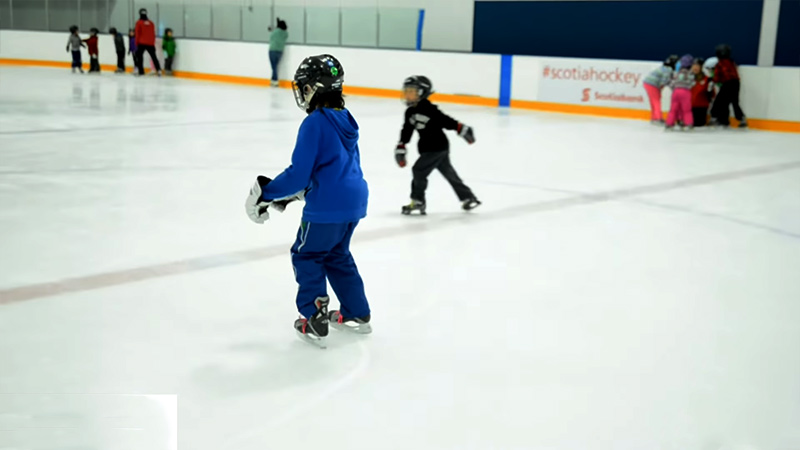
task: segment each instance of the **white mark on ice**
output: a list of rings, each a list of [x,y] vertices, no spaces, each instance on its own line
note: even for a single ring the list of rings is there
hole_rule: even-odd
[[[369,349],[363,342],[359,342],[358,347],[360,352],[359,361],[356,367],[347,374],[329,385],[316,396],[305,396],[300,399],[283,414],[271,422],[265,424],[261,423],[252,426],[250,430],[238,435],[223,443],[222,449],[241,449],[245,443],[258,439],[266,441],[264,437],[273,429],[288,423],[305,413],[312,408],[318,407],[335,394],[349,385],[365,373],[370,363],[371,358]],[[266,445],[268,442],[260,442]]]
[[[436,230],[455,224],[483,223],[556,210],[611,201],[627,200],[637,196],[662,192],[787,171],[800,168],[800,160],[776,164],[652,184],[577,195],[564,198],[495,210],[490,215],[470,214],[427,220],[395,227],[362,232],[357,235],[354,242],[366,242]],[[45,297],[98,289],[152,279],[253,262],[286,254],[285,245],[219,254],[150,266],[24,286],[0,290],[0,305]]]

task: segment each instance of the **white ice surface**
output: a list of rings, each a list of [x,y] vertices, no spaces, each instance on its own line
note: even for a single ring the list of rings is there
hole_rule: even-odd
[[[242,205],[255,174],[274,175],[287,165],[302,115],[288,91],[148,77],[71,75],[65,70],[0,67],[0,300],[16,288],[184,261],[175,275],[0,304],[0,448],[64,449],[65,436],[27,428],[10,414],[29,397],[35,411],[45,393],[68,414],[95,411],[98,394],[177,394],[179,448],[189,450],[324,449],[569,450],[798,450],[800,442],[800,166],[800,136],[752,131],[666,133],[642,122],[443,105],[444,111],[475,127],[478,143],[472,147],[451,136],[454,165],[485,204],[472,214],[461,213],[454,194],[436,173],[431,177],[428,218],[399,216],[400,205],[407,201],[410,171],[396,168],[393,156],[404,108],[400,101],[351,97],[347,104],[360,124],[363,167],[371,189],[369,216],[357,229],[352,249],[363,275],[373,310],[374,335],[354,338],[333,331],[327,351],[308,346],[293,335],[295,285],[288,253],[301,215],[297,204],[262,227],[250,223]],[[79,426],[70,438],[87,448],[116,449],[137,441],[135,435],[83,435]],[[265,257],[240,265],[234,256],[255,248]],[[769,173],[746,172],[764,166]]]

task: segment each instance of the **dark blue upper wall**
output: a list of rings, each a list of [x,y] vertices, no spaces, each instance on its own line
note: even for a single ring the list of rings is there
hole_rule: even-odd
[[[784,66],[800,66],[800,0],[782,0],[780,6],[780,12],[777,37],[775,59],[775,65]]]
[[[477,1],[475,5],[473,51],[483,53],[635,60],[661,60],[670,54],[691,54],[704,57],[712,56],[717,43],[727,43],[732,46],[734,59],[741,64],[756,64],[762,13],[762,0],[701,0],[635,1]]]

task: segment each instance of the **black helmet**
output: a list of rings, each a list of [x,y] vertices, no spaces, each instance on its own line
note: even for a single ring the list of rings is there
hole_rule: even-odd
[[[140,18],[141,17],[147,17],[147,12],[146,8],[141,8],[139,11]]]
[[[69,29],[70,32],[73,33],[77,32],[79,29],[79,27],[75,25],[71,25]]]
[[[305,58],[296,71],[294,76],[293,87],[294,94],[298,107],[308,112],[312,97],[316,94],[320,94],[332,92],[342,92],[343,86],[344,71],[340,62],[334,56],[327,54],[312,56]]]
[[[720,59],[727,59],[731,57],[731,48],[729,45],[725,44],[721,44],[716,47],[716,56]]]
[[[669,56],[665,59],[664,64],[666,66],[672,67],[674,69],[676,65],[676,64],[679,60],[679,56],[674,54]]]
[[[408,77],[404,80],[403,87],[404,89],[409,87],[417,89],[419,97],[418,102],[407,102],[407,106],[413,106],[420,101],[428,98],[433,93],[431,80],[425,76],[421,76],[412,76]]]

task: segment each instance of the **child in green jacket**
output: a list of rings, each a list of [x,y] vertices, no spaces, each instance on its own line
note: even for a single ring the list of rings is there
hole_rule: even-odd
[[[173,30],[170,28],[166,28],[164,36],[162,40],[162,47],[165,57],[165,70],[167,75],[173,75],[172,67],[173,61],[176,51],[176,44],[175,39],[173,36]]]

